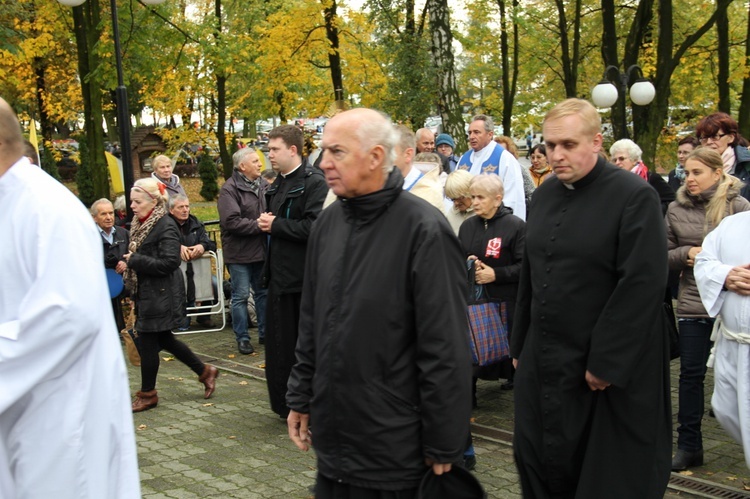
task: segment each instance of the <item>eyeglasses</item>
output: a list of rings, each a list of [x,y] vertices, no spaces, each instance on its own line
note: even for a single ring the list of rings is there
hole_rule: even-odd
[[[700,142],[705,144],[706,143],[710,141],[717,142],[722,138],[730,134],[727,134],[717,133],[716,135],[708,137],[704,136],[703,136],[699,138]]]

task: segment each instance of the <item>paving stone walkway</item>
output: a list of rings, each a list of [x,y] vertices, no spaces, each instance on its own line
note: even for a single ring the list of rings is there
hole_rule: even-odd
[[[288,439],[285,422],[270,411],[263,377],[264,349],[252,337],[257,353],[249,356],[238,355],[231,328],[224,331],[180,336],[203,358],[221,368],[214,397],[207,401],[202,398],[203,390],[193,372],[176,360],[162,361],[157,386],[160,399],[158,408],[134,415],[139,454],[143,498],[148,499],[175,498],[185,499],[196,498],[313,498],[309,488],[314,482],[316,469],[314,452],[302,453]],[[475,473],[491,498],[521,498],[520,489],[509,440],[513,427],[512,391],[499,390],[500,382],[480,381],[478,387],[478,408],[474,413],[475,444],[478,463]],[[750,497],[743,489],[750,486],[750,474],[745,466],[740,446],[731,441],[711,417],[704,419],[706,465],[692,471],[692,476],[704,480],[709,492],[686,492],[670,488],[665,498],[720,497]],[[131,366],[129,370],[133,393],[139,388],[140,372]],[[710,491],[712,485],[731,487],[730,495]],[[673,362],[673,399],[676,404],[676,371]],[[162,359],[170,356],[163,351]],[[624,476],[623,480],[638,479]]]

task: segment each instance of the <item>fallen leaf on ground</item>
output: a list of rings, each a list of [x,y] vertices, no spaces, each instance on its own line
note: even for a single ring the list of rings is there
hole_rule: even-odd
[[[689,470],[684,470],[686,471],[680,471],[679,474],[681,475],[688,476],[692,476],[694,474],[693,472]]]
[[[237,356],[234,354],[229,354],[227,357],[231,359],[235,358]]]
[[[203,407],[209,407],[215,405],[212,403],[205,403],[204,402]]]
[[[244,381],[240,381],[239,384],[240,385],[248,385],[248,382],[243,380]]]
[[[471,419],[470,417],[470,423],[475,423],[476,419],[477,418],[472,417]]]
[[[746,485],[744,485],[743,488],[745,490],[750,490],[750,486]]]
[[[236,436],[230,436],[227,438],[232,439],[236,439]]]
[[[733,477],[731,476],[726,478],[729,479],[727,480],[733,481],[737,480],[737,477]]]
[[[264,369],[265,369],[266,365],[265,363],[262,363],[258,365],[259,368]]]
[[[147,425],[143,424],[142,424],[137,427],[138,430],[143,430],[147,429]]]
[[[166,362],[173,361],[174,359],[175,358],[171,356],[169,357],[163,357],[162,359]]]

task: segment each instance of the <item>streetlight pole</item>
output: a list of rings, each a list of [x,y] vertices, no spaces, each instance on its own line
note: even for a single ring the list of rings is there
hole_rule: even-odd
[[[128,106],[127,91],[124,82],[122,63],[122,56],[119,32],[119,27],[116,0],[110,0],[111,11],[116,61],[116,70],[118,81],[118,86],[116,90],[117,121],[119,132],[124,191],[127,213],[126,219],[131,220],[133,215],[130,205],[130,191],[134,183],[134,179],[130,135],[130,115]],[[86,0],[56,0],[61,4],[73,7],[82,5]],[[143,0],[147,4],[155,4],[162,3],[166,0]]]
[[[110,0],[116,60],[116,69],[118,80],[118,86],[116,90],[117,120],[119,130],[125,201],[127,212],[126,220],[132,220],[133,213],[130,204],[130,191],[134,183],[131,143],[130,140],[130,116],[127,97],[127,90],[124,84],[118,20],[116,0]]]
[[[619,101],[620,121],[619,127],[623,138],[629,138],[626,115],[625,95],[627,94],[629,82],[635,78],[634,82],[630,87],[630,97],[632,102],[637,105],[644,106],[651,103],[655,95],[655,89],[652,83],[643,76],[642,69],[637,65],[632,65],[624,72],[620,72],[618,67],[611,65],[605,69],[603,79],[592,89],[592,102],[598,107],[611,107]]]

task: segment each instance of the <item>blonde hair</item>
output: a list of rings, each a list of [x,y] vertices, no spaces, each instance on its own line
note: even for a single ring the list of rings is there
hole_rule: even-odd
[[[136,181],[133,186],[133,189],[137,189],[143,192],[151,199],[155,200],[157,206],[165,204],[168,200],[168,194],[164,185],[164,184],[151,177],[147,178],[143,178]]]
[[[595,107],[586,100],[574,98],[569,98],[559,103],[548,112],[543,121],[543,124],[549,121],[560,119],[572,115],[580,115],[584,124],[584,132],[594,135],[601,132],[601,118]]]
[[[450,173],[447,177],[444,189],[445,196],[451,199],[456,199],[464,197],[470,197],[470,189],[472,180],[474,176],[466,170],[459,169]]]
[[[732,209],[731,202],[728,198],[729,190],[733,188],[738,191],[743,185],[741,181],[735,177],[725,173],[723,161],[721,155],[715,150],[705,147],[698,147],[692,151],[685,161],[694,160],[699,162],[710,169],[714,172],[720,172],[720,177],[716,185],[716,191],[707,204],[704,227],[704,235],[719,224],[724,217],[733,214]]]
[[[152,159],[152,166],[155,170],[157,166],[158,165],[165,164],[169,164],[171,168],[172,166],[172,161],[168,156],[164,155],[158,155]]]

